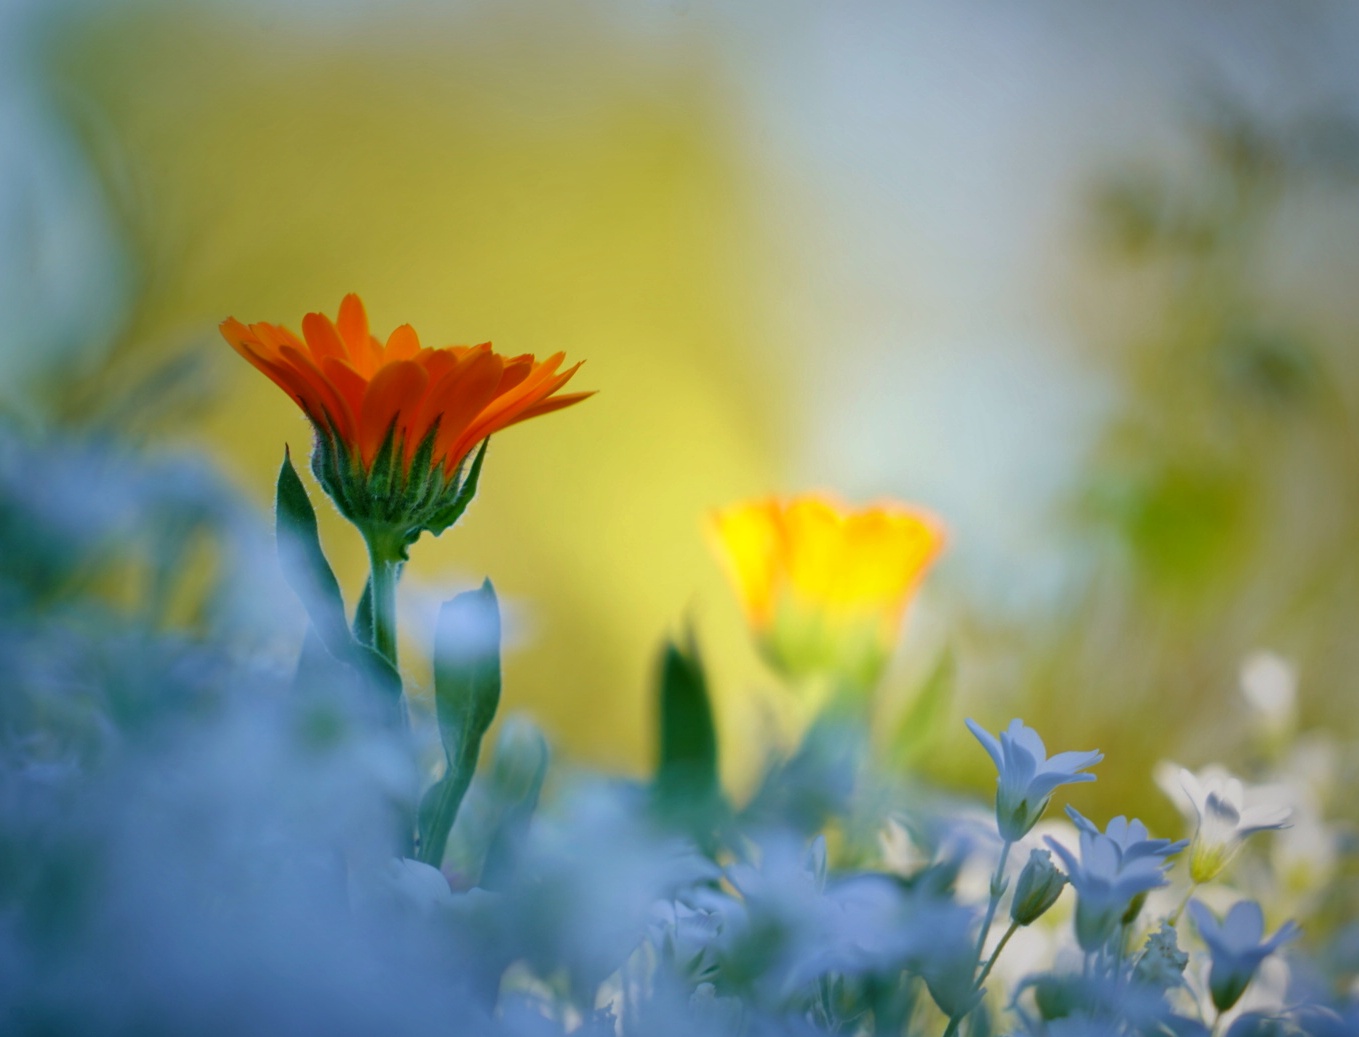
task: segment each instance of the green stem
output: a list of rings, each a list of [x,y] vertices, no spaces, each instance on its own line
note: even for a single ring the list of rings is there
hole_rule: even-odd
[[[1005,840],[1003,844],[996,868],[990,883],[990,895],[984,919],[982,923],[973,957],[973,972],[981,964],[986,940],[1004,891],[1003,881],[1005,868],[1012,845],[1011,841]],[[971,1010],[971,1003],[968,1008],[957,1015],[951,1016],[944,1037],[954,1037],[962,1021]],[[1010,936],[1008,932],[997,948],[996,954]],[[979,980],[974,983],[973,990],[979,989]],[[989,971],[990,965],[982,973],[982,979]]]
[[[1167,922],[1173,927],[1177,926],[1179,920],[1189,901],[1198,887],[1198,883],[1192,883],[1179,904],[1167,919]]]
[[[1018,922],[1012,922],[993,951],[974,984],[974,989],[980,990],[993,968],[999,956],[1010,939],[1020,926]]]
[[[396,587],[403,561],[399,547],[381,534],[369,533],[366,537],[371,569],[371,596],[373,648],[387,659],[393,666],[397,666],[396,615]]]
[[[365,531],[364,536],[368,549],[371,572],[367,595],[371,619],[371,647],[385,658],[397,671],[396,588],[403,562],[400,541],[376,531]],[[417,845],[416,832],[417,817],[413,814],[400,821],[398,855],[404,857],[414,857]],[[399,711],[400,723],[405,730],[409,731],[409,718],[404,697],[400,696]]]
[[[1012,845],[1007,839],[1003,844],[995,872],[991,881],[989,902],[979,935],[975,952],[975,959],[979,964],[983,955],[985,942],[996,913],[1003,891],[1004,870]]]

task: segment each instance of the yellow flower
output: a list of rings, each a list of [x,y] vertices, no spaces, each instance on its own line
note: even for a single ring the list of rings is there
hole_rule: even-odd
[[[773,498],[738,504],[712,514],[709,527],[714,547],[732,582],[763,654],[774,668],[792,678],[824,676],[867,689],[876,682],[897,641],[903,615],[923,575],[945,545],[946,537],[942,523],[925,511],[890,502],[853,512],[827,496],[808,495],[784,501]]]

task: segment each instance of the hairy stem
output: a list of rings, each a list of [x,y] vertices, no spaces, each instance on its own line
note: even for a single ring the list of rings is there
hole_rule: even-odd
[[[371,569],[370,586],[371,626],[373,641],[372,647],[389,661],[393,667],[397,666],[396,615],[396,587],[402,565],[401,551],[389,539],[377,534],[369,533],[366,537]]]

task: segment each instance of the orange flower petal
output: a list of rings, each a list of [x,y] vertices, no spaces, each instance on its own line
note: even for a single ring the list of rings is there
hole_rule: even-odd
[[[437,385],[443,376],[458,366],[461,357],[451,349],[444,349],[436,350],[425,348],[420,351],[414,359],[424,367],[430,379],[431,386]]]
[[[420,418],[417,423],[427,428],[447,405],[456,398],[459,385],[476,363],[479,367],[486,362],[478,359],[492,354],[487,347],[468,347],[454,355],[450,349],[447,359],[436,364],[432,362],[425,365],[427,371],[437,369],[441,373],[437,380],[431,378],[431,386],[422,405]]]
[[[260,342],[258,336],[245,325],[234,319],[229,319],[220,325],[221,332],[228,342],[255,367],[267,376],[295,400],[308,416],[317,421],[323,420],[322,397],[309,383],[306,378],[281,361],[274,351]]]
[[[354,413],[339,391],[303,351],[291,346],[283,346],[280,357],[302,377],[322,402],[325,415],[329,417],[339,435],[350,442],[356,433]]]
[[[386,361],[405,360],[415,357],[420,351],[419,339],[414,329],[407,323],[396,328],[389,337],[385,349]]]
[[[308,313],[303,319],[302,324],[303,334],[312,354],[319,363],[328,357],[347,361],[349,354],[335,326],[328,317],[320,313]]]
[[[311,421],[320,427],[326,424],[326,413],[322,397],[308,380],[296,370],[285,363],[260,357],[252,360],[256,367],[265,373],[295,401]]]
[[[314,422],[323,427],[330,425],[365,467],[372,464],[389,429],[395,427],[408,465],[423,438],[438,423],[434,461],[452,469],[481,439],[509,425],[576,404],[592,393],[554,396],[581,365],[557,373],[565,355],[559,352],[540,362],[528,354],[507,358],[495,353],[490,342],[434,348],[421,347],[417,333],[408,324],[397,327],[383,344],[371,334],[365,308],[358,295],[345,295],[334,322],[322,313],[308,313],[302,322],[303,338],[283,327],[263,322],[248,326],[233,318],[223,322],[220,331],[229,344],[288,393]]]
[[[352,293],[345,296],[340,306],[336,327],[348,350],[350,362],[361,375],[371,379],[381,362],[380,352],[370,333],[366,311],[360,298]]]
[[[519,413],[514,419],[502,427],[507,427],[578,403],[596,394],[597,391],[584,392],[551,397],[536,404]]]
[[[354,414],[360,413],[367,388],[367,382],[345,360],[327,356],[321,366],[323,372],[344,399]]]
[[[475,435],[474,443],[513,422],[516,414],[546,397],[566,383],[579,367],[580,363],[559,376],[553,373],[564,355],[559,353],[537,368],[512,390],[494,399],[478,417],[468,434]]]
[[[529,355],[522,355],[506,361],[504,372],[497,390],[497,396],[507,393],[522,383],[532,373],[534,365],[533,357]]]
[[[388,364],[382,367],[367,386],[359,418],[358,441],[361,455],[365,464],[372,464],[392,423],[405,411],[408,418],[413,417],[428,383],[428,377],[424,369],[413,361],[405,360]],[[405,422],[397,424],[397,436],[409,431]]]
[[[445,457],[445,470],[451,470],[470,449],[475,440],[468,442],[467,428],[493,398],[503,372],[503,362],[499,356],[488,351],[475,354],[446,378],[441,397],[431,397],[430,404],[438,410],[439,429],[436,441],[436,454]]]

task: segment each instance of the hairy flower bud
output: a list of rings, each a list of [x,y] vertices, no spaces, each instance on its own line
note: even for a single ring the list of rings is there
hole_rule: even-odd
[[[1027,926],[1039,918],[1056,902],[1066,882],[1066,878],[1052,863],[1051,852],[1034,848],[1019,877],[1011,905],[1011,919],[1018,925]]]

